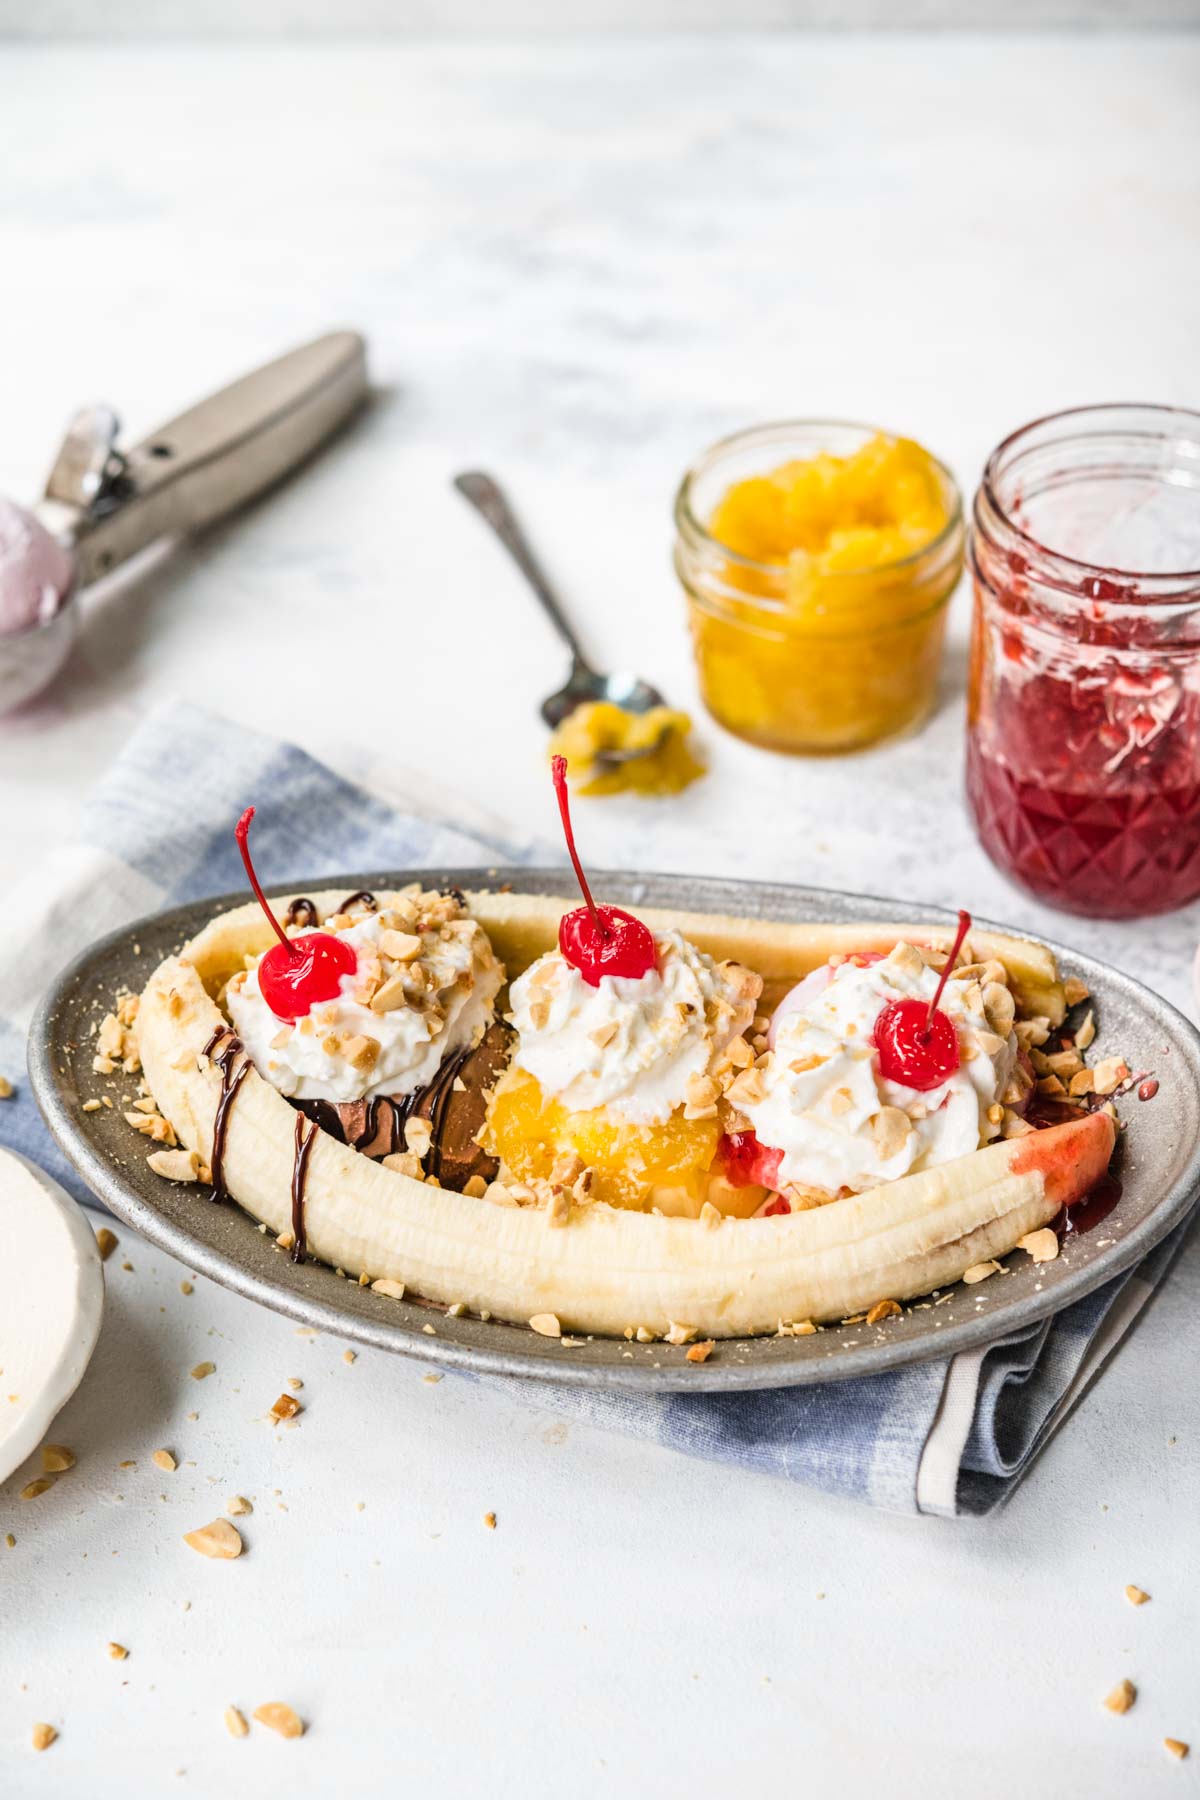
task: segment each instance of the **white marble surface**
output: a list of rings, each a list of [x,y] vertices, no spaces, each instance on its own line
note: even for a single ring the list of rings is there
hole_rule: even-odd
[[[528,834],[551,824],[535,701],[561,678],[561,655],[514,574],[447,482],[469,463],[502,475],[603,659],[630,660],[686,705],[696,699],[669,553],[671,488],[689,456],[718,432],[765,416],[840,414],[907,429],[940,450],[969,488],[991,443],[1036,412],[1102,397],[1195,400],[1200,42],[1185,38],[760,39],[409,50],[376,46],[0,50],[0,252],[6,321],[0,491],[31,497],[72,407],[105,395],[138,434],[229,375],[334,322],[369,332],[379,399],[343,445],[250,515],[93,605],[69,674],[43,703],[0,727],[0,882],[75,828],[89,783],[151,700],[181,692],[303,742],[349,770],[382,760],[391,790],[455,798]],[[371,1354],[358,1360],[204,1284],[183,1298],[179,1270],[126,1235],[109,1268],[110,1308],[96,1363],[58,1429],[80,1466],[37,1503],[0,1493],[0,1676],[0,1784],[6,1796],[140,1793],[244,1791],[378,1792],[431,1776],[508,1795],[836,1784],[839,1791],[1111,1796],[1195,1791],[1200,1752],[1180,1770],[1161,1749],[1164,1734],[1200,1741],[1197,1590],[1196,1248],[1003,1516],[979,1527],[896,1520],[546,1419]],[[592,861],[802,879],[975,907],[1109,954],[1184,1005],[1198,909],[1146,926],[1079,925],[1030,905],[994,872],[975,844],[960,799],[964,618],[959,597],[942,710],[919,739],[847,762],[778,761],[708,731],[714,770],[678,807],[596,804],[580,820]],[[203,1564],[179,1540],[237,1490],[255,1498],[244,1563]],[[313,1725],[303,1744],[225,1737],[221,1708],[290,1699]],[[302,1426],[275,1436],[258,1418],[291,1373],[305,1378]],[[1143,1689],[1126,1719],[1098,1704],[1123,1673]],[[62,1740],[40,1759],[26,1747],[34,1718],[58,1723]],[[182,1459],[170,1477],[148,1462],[160,1444]],[[1155,1595],[1138,1613],[1121,1596],[1129,1580]],[[218,1373],[197,1387],[186,1370],[211,1355]]]

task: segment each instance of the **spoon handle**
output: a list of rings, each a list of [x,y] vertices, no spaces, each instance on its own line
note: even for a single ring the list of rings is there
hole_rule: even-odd
[[[550,583],[528,543],[504,494],[494,479],[484,472],[468,471],[455,476],[454,485],[485,519],[520,568],[558,633],[571,652],[577,669],[590,676],[593,671]]]

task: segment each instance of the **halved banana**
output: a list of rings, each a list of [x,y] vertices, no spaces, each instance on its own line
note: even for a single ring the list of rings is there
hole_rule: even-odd
[[[552,1312],[565,1330],[616,1334],[639,1326],[661,1335],[675,1323],[712,1337],[775,1331],[780,1321],[838,1319],[885,1298],[908,1299],[954,1281],[971,1265],[1005,1253],[1098,1179],[1111,1153],[1115,1129],[1107,1114],[1098,1113],[1044,1132],[987,1146],[969,1156],[813,1211],[716,1225],[583,1205],[558,1224],[545,1210],[501,1205],[422,1184],[318,1132],[309,1161],[305,1193],[307,1237],[312,1254],[348,1272],[405,1283],[414,1294],[517,1321]],[[224,1019],[211,995],[270,940],[269,927],[255,904],[219,916],[153,975],[142,997],[137,1028],[144,1071],[155,1100],[183,1143],[209,1161],[220,1076],[202,1051]],[[782,987],[841,949],[890,948],[899,937],[933,945],[948,941],[944,928],[919,926],[797,926],[641,910],[651,928],[671,923],[712,954],[743,959]],[[295,1111],[278,1092],[251,1069],[230,1112],[223,1168],[229,1190],[246,1210],[278,1233],[290,1225]],[[467,900],[513,975],[555,941],[558,918],[570,901],[478,892]],[[1051,953],[1027,941],[973,932],[972,953],[1004,962],[1028,1009],[1062,1017],[1062,990]],[[315,894],[322,916],[336,904],[338,894]]]

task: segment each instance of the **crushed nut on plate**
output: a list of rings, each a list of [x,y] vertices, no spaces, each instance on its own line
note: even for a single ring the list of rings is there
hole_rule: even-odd
[[[54,1726],[43,1722],[34,1723],[32,1734],[32,1746],[35,1751],[43,1751],[50,1747],[57,1739],[58,1733]]]
[[[277,1422],[293,1419],[302,1410],[301,1403],[290,1394],[280,1394],[271,1408],[269,1415]]]
[[[1150,1600],[1151,1596],[1144,1590],[1134,1584],[1127,1584],[1124,1590],[1127,1599],[1133,1606],[1141,1606]]]
[[[47,1444],[42,1447],[41,1456],[43,1472],[55,1474],[65,1472],[75,1466],[76,1460],[74,1452],[64,1445]]]
[[[225,1708],[223,1718],[226,1728],[230,1735],[236,1738],[243,1738],[247,1736],[249,1731],[249,1726],[245,1717],[238,1708],[230,1706]]]
[[[405,1294],[405,1284],[388,1278],[381,1278],[370,1282],[371,1290],[389,1298],[403,1299]]]
[[[107,1645],[107,1653],[110,1659],[120,1661],[126,1660],[129,1655],[128,1648],[115,1641],[110,1641]]]
[[[1041,1263],[1056,1259],[1059,1253],[1059,1241],[1056,1233],[1048,1226],[1027,1234],[1018,1240],[1017,1248],[1026,1251],[1035,1263]]]

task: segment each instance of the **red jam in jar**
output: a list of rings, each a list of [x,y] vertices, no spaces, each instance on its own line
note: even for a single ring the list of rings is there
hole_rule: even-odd
[[[968,796],[981,842],[996,864],[1037,896],[1068,911],[1100,917],[1137,917],[1170,910],[1200,897],[1200,413],[1150,406],[1105,406],[1058,414],[1017,431],[991,455],[975,500],[970,548],[974,593],[967,764]]]

